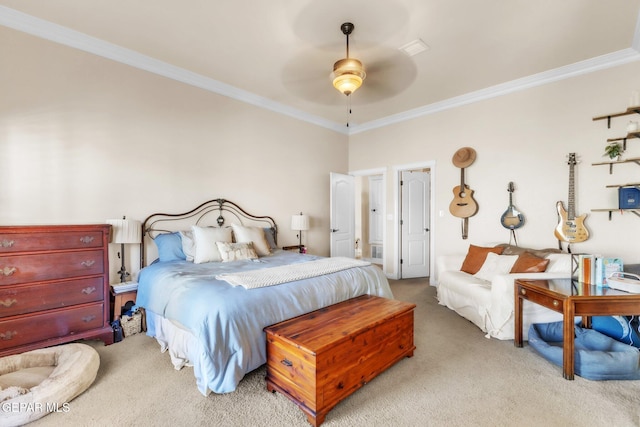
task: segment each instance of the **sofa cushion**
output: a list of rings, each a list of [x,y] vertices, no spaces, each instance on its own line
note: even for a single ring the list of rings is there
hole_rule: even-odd
[[[541,258],[536,256],[529,252],[522,252],[518,257],[518,258],[509,273],[532,273],[545,272],[550,260],[545,258]]]
[[[551,261],[547,267],[546,272],[553,273],[566,273],[569,278],[572,272],[571,269],[571,254],[565,253],[560,253],[558,254],[550,254],[546,257]]]
[[[518,255],[498,255],[492,252],[487,253],[485,261],[479,271],[473,275],[483,280],[492,281],[496,275],[501,274],[509,274],[509,273],[519,257]]]
[[[471,274],[476,274],[480,269],[484,263],[488,253],[492,252],[498,255],[502,254],[504,247],[481,247],[473,245],[469,245],[469,249],[461,268],[461,271]]]
[[[507,244],[500,244],[495,247],[502,247],[503,249],[502,255],[519,255],[525,252],[528,252],[540,258],[544,258],[551,254],[562,253],[562,251],[558,249],[550,248],[542,249],[538,249],[524,248]]]

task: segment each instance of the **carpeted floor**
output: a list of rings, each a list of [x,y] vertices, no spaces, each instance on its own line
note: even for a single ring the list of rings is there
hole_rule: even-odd
[[[416,303],[415,320],[416,356],[402,360],[335,407],[327,416],[324,427],[386,426],[640,426],[640,381],[589,381],[578,377],[573,381],[563,380],[560,368],[541,358],[530,347],[515,348],[512,341],[489,339],[475,326],[448,309],[437,304],[435,289],[425,280],[391,281],[395,298]],[[89,342],[100,352],[101,364],[96,381],[89,389],[70,403],[67,412],[53,413],[31,424],[35,426],[111,426],[118,425],[165,426],[308,426],[306,418],[297,406],[281,395],[268,392],[265,387],[264,366],[246,376],[234,393],[203,397],[196,388],[192,369],[173,370],[168,354],[160,353],[158,344],[151,338],[140,334],[126,338],[123,342],[104,347],[100,342]]]

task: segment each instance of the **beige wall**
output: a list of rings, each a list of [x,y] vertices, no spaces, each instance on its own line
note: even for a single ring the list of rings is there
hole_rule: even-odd
[[[558,247],[553,232],[557,222],[556,201],[563,201],[567,208],[569,168],[566,155],[574,151],[581,161],[575,169],[576,195],[576,212],[589,214],[585,222],[592,236],[588,241],[572,245],[572,251],[622,257],[626,263],[640,263],[640,218],[630,213],[615,213],[611,222],[606,213],[590,213],[593,208],[617,207],[617,192],[605,185],[640,182],[640,169],[633,163],[616,166],[611,176],[607,167],[590,164],[607,160],[602,155],[607,138],[626,135],[626,126],[629,120],[640,121],[639,115],[614,119],[611,130],[607,129],[605,121],[591,121],[594,116],[626,110],[631,90],[640,89],[640,62],[630,64],[548,84],[351,136],[349,143],[349,170],[355,171],[373,168],[387,168],[389,178],[397,166],[422,162],[435,161],[434,178],[435,215],[432,236],[435,240],[435,255],[466,251],[469,244],[484,244],[490,242],[508,242],[511,234],[500,223],[500,217],[508,205],[508,181],[515,182],[514,204],[526,217],[526,224],[516,232],[520,246]],[[449,205],[453,198],[452,188],[460,183],[460,170],[452,165],[451,159],[456,150],[464,146],[474,147],[478,158],[466,171],[467,182],[474,191],[474,198],[479,205],[479,212],[469,220],[469,239],[461,239],[461,220],[449,214]],[[395,221],[387,226],[387,266],[392,266]],[[387,213],[392,213],[397,192],[390,177],[387,183]],[[640,157],[640,140],[631,138],[625,158]]]
[[[312,229],[305,234],[305,242],[315,254],[329,254],[328,173],[387,168],[387,213],[393,213],[397,193],[392,175],[398,166],[431,163],[435,204],[432,232],[434,255],[466,251],[468,244],[509,241],[509,232],[498,222],[508,203],[507,182],[515,181],[514,205],[526,215],[526,225],[517,232],[521,246],[557,247],[552,231],[557,223],[556,200],[567,200],[568,172],[566,154],[576,151],[581,162],[576,169],[577,213],[589,213],[586,221],[592,237],[588,242],[573,245],[573,251],[623,257],[626,263],[639,263],[640,217],[615,213],[611,222],[604,213],[590,213],[590,208],[617,206],[616,191],[604,187],[609,184],[639,182],[637,164],[619,165],[610,176],[606,167],[590,165],[601,160],[606,138],[622,135],[630,117],[617,118],[609,131],[604,122],[592,122],[592,116],[625,110],[631,90],[640,88],[640,62],[541,86],[347,137],[337,133],[114,62],[2,27],[0,31],[0,153],[1,159],[0,224],[101,222],[124,214],[138,220],[153,212],[187,210],[206,199],[222,197],[235,201],[252,213],[272,215],[281,227],[280,244],[295,244],[297,235],[289,229],[290,215],[302,211],[312,216]],[[467,169],[467,180],[481,209],[470,221],[469,240],[460,239],[460,220],[448,214],[454,186],[459,183],[459,170],[451,165],[451,156],[460,146],[473,146],[479,154],[475,163]],[[395,218],[387,223],[386,260],[388,274],[394,275]],[[640,157],[640,140],[631,139],[626,157]]]
[[[234,201],[251,213],[273,216],[280,227],[280,245],[297,244],[296,233],[290,230],[290,216],[301,211],[311,216],[312,229],[303,236],[312,253],[328,255],[329,172],[347,172],[347,137],[337,133],[76,50],[0,27],[0,155],[1,161],[0,224],[94,223],[123,216],[141,220],[151,213],[185,211],[206,200],[221,197]],[[133,248],[129,270],[137,270]],[[112,276],[119,265],[117,260],[112,261]]]

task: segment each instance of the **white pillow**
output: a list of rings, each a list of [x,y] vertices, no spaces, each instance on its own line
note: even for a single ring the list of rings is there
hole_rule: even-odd
[[[245,243],[252,242],[256,253],[260,256],[266,256],[271,254],[271,249],[266,239],[264,229],[260,227],[247,227],[235,224],[232,224],[233,231],[235,238],[235,242],[240,243]]]
[[[508,274],[518,258],[518,255],[499,255],[489,252],[482,266],[478,272],[474,274],[475,277],[488,281],[492,281],[495,276],[501,274]]]
[[[232,239],[231,229],[227,228],[207,227],[192,226],[193,239],[195,243],[194,259],[194,263],[219,262],[223,260],[218,249],[216,242],[226,242],[230,243]]]
[[[550,261],[547,267],[546,272],[559,273],[567,273],[567,277],[569,277],[571,273],[571,254],[565,253],[551,253],[546,258],[550,260]]]
[[[181,237],[182,247],[184,253],[187,261],[192,262],[194,261],[195,243],[193,238],[193,234],[191,230],[187,230],[185,231],[180,231],[179,233]]]
[[[258,257],[251,242],[245,243],[236,243],[216,242],[217,246],[223,262],[228,262],[240,260],[253,259],[257,259]]]

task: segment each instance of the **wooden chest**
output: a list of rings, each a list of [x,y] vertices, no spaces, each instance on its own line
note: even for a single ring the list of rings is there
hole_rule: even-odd
[[[267,339],[267,389],[272,392],[279,391],[296,403],[306,414],[311,425],[318,426],[323,422],[326,415],[335,405],[403,357],[412,357],[415,349],[413,338],[413,314],[414,304],[372,296],[364,295],[265,328]]]
[[[109,322],[109,293],[108,254],[107,247],[110,235],[110,224],[89,225],[23,226],[0,227],[0,356],[17,353],[85,338],[98,338],[109,344],[113,342],[113,331]]]

